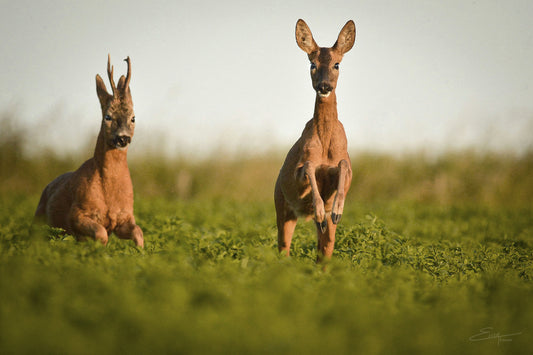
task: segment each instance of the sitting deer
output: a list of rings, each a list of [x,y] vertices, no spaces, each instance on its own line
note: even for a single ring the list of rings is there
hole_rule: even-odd
[[[298,217],[313,218],[317,226],[318,244],[317,262],[331,258],[334,247],[336,229],[343,212],[345,196],[350,187],[352,178],[351,162],[347,150],[347,140],[343,126],[338,119],[335,89],[339,73],[339,66],[344,54],[353,47],[355,39],[355,23],[349,20],[342,29],[333,48],[318,47],[307,24],[301,18],[296,25],[296,40],[299,47],[306,52],[311,63],[310,70],[313,88],[316,92],[314,116],[306,125],[301,136],[290,150],[280,171],[275,187],[275,203],[278,233],[278,249],[288,256],[292,238]]]
[[[127,160],[127,150],[134,133],[135,119],[130,88],[131,70],[130,57],[125,59],[128,66],[127,77],[121,76],[116,86],[113,77],[113,68],[110,64],[110,57],[108,56],[107,72],[111,84],[112,94],[108,93],[101,77],[96,74],[96,87],[102,113],[102,122],[93,157],[85,162],[78,170],[61,175],[47,185],[43,192],[35,214],[36,219],[43,219],[51,226],[61,228],[81,241],[88,237],[93,238],[106,245],[108,241],[108,235],[113,232],[120,238],[133,240],[137,246],[144,247],[143,231],[135,222],[133,211],[133,190]]]

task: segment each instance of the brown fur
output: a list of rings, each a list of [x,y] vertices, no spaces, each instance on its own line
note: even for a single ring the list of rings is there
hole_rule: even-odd
[[[306,125],[301,136],[288,153],[277,180],[275,188],[275,202],[278,232],[278,250],[289,255],[292,237],[298,217],[314,218],[317,226],[318,248],[318,261],[331,257],[334,247],[336,226],[339,221],[343,211],[345,196],[350,187],[352,176],[351,164],[347,149],[347,142],[344,128],[337,116],[335,89],[338,77],[338,66],[344,54],[353,47],[355,39],[355,24],[349,20],[341,31],[333,48],[320,48],[315,42],[309,28],[303,20],[298,20],[296,27],[296,40],[300,48],[306,52],[312,64],[311,69],[312,83],[316,93],[314,116]]]
[[[136,225],[133,213],[133,190],[127,160],[127,149],[134,132],[135,122],[130,88],[131,68],[129,57],[124,60],[128,63],[127,77],[121,76],[116,87],[113,78],[113,69],[108,56],[108,74],[113,94],[108,93],[101,77],[96,75],[97,94],[101,105],[102,121],[93,157],[85,162],[78,170],[61,175],[50,183],[43,192],[35,214],[36,219],[45,220],[49,225],[64,229],[67,233],[75,235],[79,241],[89,237],[99,241],[105,245],[108,241],[108,235],[113,232],[120,238],[133,240],[137,246],[143,247],[144,243],[142,229]]]

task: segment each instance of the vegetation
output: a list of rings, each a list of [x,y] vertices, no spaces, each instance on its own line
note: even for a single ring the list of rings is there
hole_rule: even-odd
[[[282,154],[194,162],[189,160],[131,156],[130,163],[136,196],[135,215],[145,235],[145,249],[136,249],[131,242],[111,237],[107,248],[93,242],[79,243],[55,228],[31,226],[31,220],[42,188],[59,173],[78,167],[84,157],[59,158],[47,152],[39,156],[26,155],[17,140],[10,141],[0,133],[0,353],[108,354],[123,353],[320,353],[343,354],[412,353],[467,354],[533,353],[531,320],[533,316],[533,153],[520,156],[465,152],[430,158],[421,154],[401,157],[353,153],[354,181],[338,231],[335,253],[325,272],[315,265],[316,247],[314,224],[301,221],[296,230],[290,259],[278,256],[273,200],[273,184],[283,158]]]

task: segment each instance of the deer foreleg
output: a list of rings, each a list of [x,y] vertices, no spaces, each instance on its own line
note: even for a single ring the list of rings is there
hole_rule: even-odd
[[[306,161],[304,165],[304,172],[305,176],[309,179],[311,190],[313,205],[314,212],[315,216],[314,215],[315,222],[318,228],[323,232],[325,232],[327,228],[326,214],[323,200],[321,198],[316,179],[316,169],[314,164],[310,161]]]
[[[337,190],[334,201],[332,211],[331,218],[333,223],[336,224],[340,221],[343,211],[345,199],[346,191],[345,192],[346,182],[349,177],[349,166],[346,160],[343,159],[339,162],[338,167],[338,181]]]
[[[79,241],[84,241],[86,237],[90,237],[96,240],[101,242],[102,244],[106,245],[108,241],[108,233],[104,227],[93,220],[87,217],[83,216],[77,216],[74,220],[72,224],[74,233]]]
[[[136,225],[134,220],[128,220],[128,221],[117,227],[114,232],[119,238],[124,239],[132,239],[136,246],[143,248],[144,246],[144,242],[143,233],[140,227]]]

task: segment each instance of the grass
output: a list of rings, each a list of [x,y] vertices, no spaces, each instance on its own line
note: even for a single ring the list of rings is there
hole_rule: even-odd
[[[334,257],[325,273],[314,264],[316,249],[312,222],[297,226],[291,259],[277,256],[272,204],[210,199],[189,201],[154,198],[136,200],[137,218],[145,233],[147,247],[141,251],[127,242],[112,237],[107,248],[93,242],[79,243],[51,228],[30,232],[30,217],[38,196],[16,196],[2,199],[0,255],[0,347],[3,353],[365,353],[524,353],[533,350],[530,335],[533,316],[533,275],[532,214],[530,209],[503,209],[430,206],[418,203],[408,204],[380,203],[370,206],[354,203],[349,205],[339,228]],[[501,334],[522,333],[511,337],[511,342],[499,342],[496,338],[475,342],[468,340],[486,326]]]
[[[81,243],[51,227],[33,228],[30,221],[43,186],[59,173],[78,167],[83,157],[58,158],[48,153],[38,157],[25,156],[20,145],[0,141],[0,354],[230,353],[307,354],[420,354],[497,354],[532,353],[533,285],[533,231],[532,154],[512,156],[466,152],[431,158],[420,155],[396,157],[369,154],[353,155],[354,182],[338,232],[334,256],[325,272],[315,265],[316,245],[314,224],[301,221],[296,230],[290,259],[277,254],[274,208],[272,199],[273,183],[284,156],[275,153],[264,156],[194,162],[186,159],[168,160],[151,157],[132,158],[130,165],[136,193],[135,215],[145,234],[145,250],[136,249],[131,243],[111,236],[107,248],[93,242]]]

